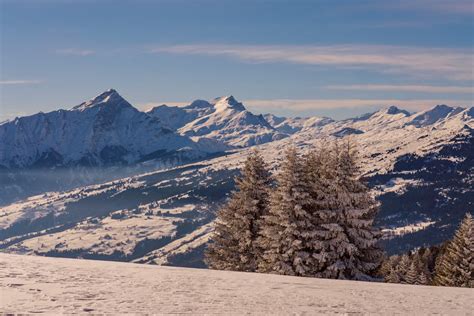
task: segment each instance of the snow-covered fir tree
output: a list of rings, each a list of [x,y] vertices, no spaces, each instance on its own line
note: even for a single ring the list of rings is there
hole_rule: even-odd
[[[337,185],[338,190],[337,195],[337,200],[339,204],[339,211],[342,217],[340,224],[343,228],[349,244],[339,248],[340,255],[337,264],[339,272],[337,277],[347,279],[370,280],[376,273],[381,263],[383,253],[377,244],[381,232],[374,225],[374,220],[378,210],[377,204],[371,195],[367,186],[359,180],[358,155],[357,150],[349,141],[340,146],[336,147],[335,152],[337,156],[335,168]]]
[[[346,233],[344,225],[345,224],[344,215],[340,207],[338,192],[342,189],[338,186],[336,169],[337,161],[336,147],[329,146],[325,144],[318,150],[311,151],[304,159],[306,180],[308,186],[311,204],[308,209],[312,215],[311,220],[314,226],[313,247],[312,257],[316,260],[316,264],[313,269],[314,276],[326,278],[344,278],[344,271],[346,267],[342,263],[342,257],[352,252],[353,246],[350,242]]]
[[[380,264],[379,272],[378,274],[382,277],[384,277],[390,274],[390,272],[393,268],[392,257],[387,257],[389,258],[384,258],[381,265]]]
[[[435,274],[434,283],[437,285],[446,286],[469,287],[474,287],[474,221],[471,214],[467,213],[460,226],[456,232],[453,238],[448,244],[443,254],[438,258],[435,269]]]
[[[432,278],[434,270],[434,264],[442,246],[432,246],[429,248],[421,248],[414,250],[402,255],[394,255],[385,259],[379,271],[381,276],[385,279],[386,282],[395,283],[430,285],[432,284]]]
[[[259,272],[265,272],[289,275],[308,276],[314,276],[317,263],[314,257],[316,230],[311,209],[312,202],[308,184],[306,180],[305,168],[294,147],[287,149],[280,171],[277,177],[277,186],[271,196],[268,215],[264,216],[260,241],[260,245],[265,250],[262,260],[259,264]]]
[[[407,283],[406,280],[406,274],[407,274],[411,264],[410,257],[409,258],[408,254],[403,254],[396,268],[398,273],[400,277],[400,282],[403,283]]]
[[[430,280],[425,272],[421,272],[418,277],[417,280],[417,284],[424,285],[428,285],[430,284]]]
[[[313,151],[303,159],[299,158],[294,148],[288,150],[279,175],[277,188],[271,198],[269,213],[263,220],[261,244],[265,251],[263,260],[259,266],[259,271],[293,275],[322,277],[329,278],[370,280],[376,274],[381,262],[382,251],[376,245],[379,235],[378,230],[374,228],[373,221],[377,211],[377,205],[370,195],[368,189],[358,178],[357,158],[353,147],[348,145],[345,149],[335,146],[329,149],[326,145],[323,149]]]
[[[393,269],[394,266],[391,260],[391,257],[387,258],[384,258],[378,272],[378,275],[383,278],[386,279],[386,278],[390,273]]]
[[[399,283],[401,282],[399,274],[395,268],[391,268],[387,275],[386,274],[385,280],[386,282],[391,283]]]
[[[405,276],[405,282],[408,284],[418,284],[419,271],[414,261],[412,261]]]
[[[260,223],[262,216],[266,214],[268,205],[269,189],[271,182],[270,174],[261,155],[257,151],[253,151],[248,157],[243,168],[241,177],[236,179],[236,191],[232,192],[229,202],[218,212],[212,241],[209,246],[206,253],[206,261],[210,268],[224,270],[247,271],[255,271],[257,264],[260,259],[262,252],[257,243],[257,239],[260,229]]]

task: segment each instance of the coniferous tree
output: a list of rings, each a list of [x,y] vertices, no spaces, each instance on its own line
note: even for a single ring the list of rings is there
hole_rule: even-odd
[[[405,276],[405,282],[408,284],[417,284],[418,282],[419,272],[416,265],[414,261],[412,261]]]
[[[359,179],[356,154],[353,147],[349,146],[342,148],[336,146],[332,148],[313,151],[302,160],[294,147],[287,151],[277,179],[277,186],[269,197],[268,192],[269,177],[262,160],[249,157],[241,179],[237,180],[237,191],[233,192],[231,199],[219,212],[213,239],[206,254],[206,260],[211,268],[231,270],[266,272],[291,275],[346,279],[372,279],[381,264],[382,253],[376,244],[380,232],[373,227],[377,206],[368,189]]]
[[[305,157],[306,180],[309,185],[309,190],[311,198],[311,203],[310,208],[315,229],[313,258],[317,260],[314,268],[315,276],[326,278],[348,278],[344,275],[346,267],[342,264],[342,257],[347,254],[351,253],[353,245],[350,242],[344,226],[345,222],[343,213],[339,199],[339,193],[341,189],[338,185],[337,171],[338,153],[336,146],[324,146],[318,150],[314,150]]]
[[[384,278],[386,282],[411,284],[430,285],[432,284],[432,278],[435,260],[439,252],[439,246],[432,246],[429,248],[421,248],[402,255],[393,255],[384,261],[380,269],[380,275]],[[395,271],[397,275],[395,278],[394,273]]]
[[[406,275],[409,269],[411,262],[410,264],[410,259],[408,255],[409,254],[403,254],[398,265],[397,270],[400,276],[400,283],[407,283],[406,280]]]
[[[339,206],[342,217],[341,221],[349,244],[341,247],[340,258],[337,264],[343,268],[338,277],[342,278],[364,280],[370,280],[376,273],[381,263],[383,253],[377,244],[380,234],[379,230],[374,227],[374,220],[378,210],[377,204],[371,196],[368,188],[359,179],[359,172],[357,158],[357,152],[352,144],[347,142],[340,149],[336,150],[337,158],[337,163],[335,167],[337,184],[339,190],[337,194],[338,196]]]
[[[314,239],[316,227],[313,220],[310,206],[312,203],[306,178],[304,166],[299,158],[295,148],[291,147],[287,151],[277,179],[277,186],[271,195],[268,213],[264,218],[261,232],[260,245],[264,251],[262,260],[259,264],[259,272],[265,272],[289,275],[306,276],[314,276],[314,269],[317,265],[316,259],[313,257],[315,245]]]
[[[456,232],[453,238],[448,244],[443,254],[438,258],[435,269],[435,276],[434,281],[435,285],[465,287],[474,287],[474,221],[471,214],[467,213],[460,226]]]
[[[395,268],[391,268],[388,274],[385,278],[385,281],[389,283],[400,283],[400,278],[399,274]]]
[[[379,269],[378,274],[381,277],[385,279],[387,279],[388,276],[394,268],[395,265],[393,261],[392,262],[392,257],[388,257],[390,258],[384,258],[384,259]]]
[[[425,267],[425,271],[428,277],[431,275],[434,269],[435,264],[435,260],[439,252],[439,247],[433,246],[429,248],[426,248],[421,256],[421,260],[423,263]]]
[[[218,211],[215,225],[214,232],[211,238],[211,242],[208,247],[205,253],[205,261],[209,268],[221,270],[228,270],[245,271],[244,264],[241,262],[239,248],[239,237],[236,233],[234,223],[236,219],[235,215],[238,211],[240,206],[238,200],[232,198]]]
[[[426,273],[425,272],[421,272],[418,277],[417,280],[417,284],[424,285],[429,285],[430,283],[430,281]]]
[[[206,253],[206,261],[210,268],[224,270],[247,271],[255,271],[262,252],[257,243],[257,238],[260,230],[261,218],[266,214],[268,205],[269,189],[271,178],[262,157],[257,151],[253,151],[248,157],[243,168],[241,177],[236,179],[236,185],[237,189],[233,192],[229,201],[218,213],[212,242],[209,246]]]

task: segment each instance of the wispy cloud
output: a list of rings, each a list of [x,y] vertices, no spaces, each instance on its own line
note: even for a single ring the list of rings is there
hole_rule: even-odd
[[[353,108],[376,107],[381,108],[395,105],[407,109],[416,111],[426,109],[439,104],[447,104],[453,106],[472,106],[472,100],[466,100],[432,99],[428,100],[422,99],[417,100],[381,99],[296,99],[251,99],[246,101],[243,103],[253,109],[265,112],[275,110],[301,111],[316,110],[325,110],[345,108]]]
[[[361,91],[383,91],[406,92],[415,92],[438,93],[463,93],[474,94],[474,87],[447,86],[418,85],[387,85],[367,84],[365,85],[332,85],[324,87],[330,90],[338,90]]]
[[[66,49],[59,49],[55,51],[58,54],[63,55],[82,56],[87,56],[95,54],[95,51],[87,49],[68,48]]]
[[[40,80],[0,80],[0,85],[24,85],[39,84],[43,82]]]
[[[244,105],[252,110],[260,112],[269,112],[281,110],[298,113],[299,112],[315,110],[348,109],[366,108],[369,107],[382,108],[394,105],[406,109],[416,111],[423,110],[439,104],[446,104],[451,106],[472,107],[472,100],[446,99],[411,99],[407,100],[395,99],[243,99]],[[137,104],[138,108],[147,111],[157,106],[165,104],[169,106],[183,106],[188,105],[193,101],[172,101],[170,102],[150,102]]]
[[[399,0],[397,1],[385,1],[377,2],[379,6],[384,6],[390,9],[415,10],[429,11],[441,13],[446,14],[455,14],[470,15],[474,14],[474,5],[472,0]]]
[[[350,69],[364,69],[384,73],[409,75],[415,77],[429,77],[436,76],[456,80],[474,80],[472,69],[474,62],[474,57],[471,50],[432,48],[421,48],[398,46],[372,45],[344,45],[322,46],[276,46],[254,45],[197,45],[188,45],[163,46],[152,48],[150,52],[157,53],[192,54],[196,55],[223,56],[256,63],[269,63],[282,62],[299,64],[329,66]]]

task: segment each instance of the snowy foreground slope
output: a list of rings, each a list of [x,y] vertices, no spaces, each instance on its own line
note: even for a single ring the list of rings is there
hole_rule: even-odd
[[[82,313],[89,312],[94,314],[141,313],[237,314],[334,314],[338,313],[387,314],[434,314],[467,315],[471,313],[474,291],[470,289],[418,286],[318,279],[247,273],[164,267],[124,263],[52,258],[0,254],[0,313]]]

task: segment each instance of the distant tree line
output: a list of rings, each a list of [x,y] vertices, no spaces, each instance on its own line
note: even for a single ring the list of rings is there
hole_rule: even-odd
[[[460,226],[452,239],[439,246],[435,246],[427,248],[421,248],[402,255],[391,256],[384,261],[381,267],[380,272],[386,282],[395,283],[446,286],[467,287],[474,288],[474,221],[471,214],[467,213]]]
[[[376,277],[384,254],[377,245],[381,232],[372,225],[378,208],[367,187],[359,180],[358,155],[355,147],[349,143],[340,144],[334,143],[301,155],[293,146],[286,151],[275,179],[273,179],[260,153],[254,151],[248,157],[243,168],[241,177],[236,180],[237,186],[226,205],[218,212],[214,235],[206,253],[206,263],[212,269],[273,273],[287,275],[343,279],[372,280]]]

